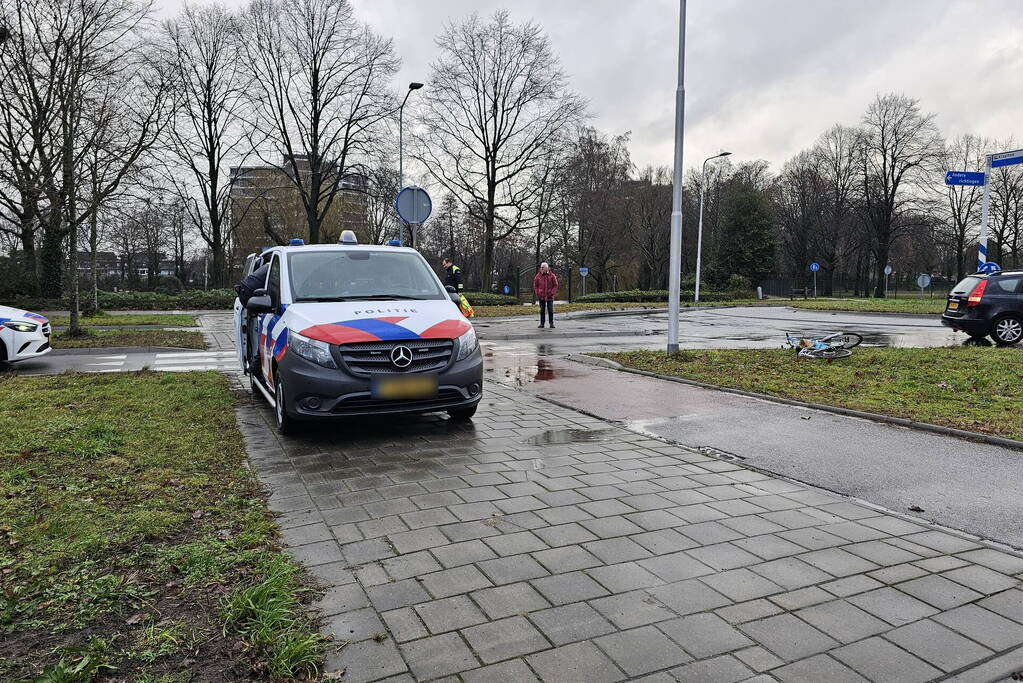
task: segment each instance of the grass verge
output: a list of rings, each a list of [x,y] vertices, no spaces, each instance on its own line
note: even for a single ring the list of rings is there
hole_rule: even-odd
[[[51,338],[51,344],[56,349],[125,347],[134,346],[149,346],[172,347],[203,350],[208,348],[200,331],[184,331],[149,329],[143,330],[92,330],[85,328],[83,334],[73,337],[64,332],[55,333]]]
[[[103,312],[94,315],[81,317],[82,326],[117,326],[158,325],[168,327],[197,327],[197,322],[195,316],[188,314],[178,314],[156,313],[113,315]],[[52,326],[68,326],[70,321],[68,316],[56,316],[49,319]]]
[[[945,310],[946,301],[943,297],[932,299],[908,298],[866,299],[827,299],[823,298],[804,300],[785,301],[780,299],[770,301],[781,303],[798,309],[899,313],[941,314]]]
[[[297,569],[276,546],[277,529],[267,512],[252,474],[244,467],[245,452],[234,418],[234,399],[223,376],[212,373],[137,373],[0,378],[0,520],[0,680],[90,681],[94,678],[155,681],[278,679],[315,676],[320,664],[322,644],[304,614],[305,593],[296,577]]]
[[[699,307],[742,306],[787,306],[799,309],[860,312],[903,313],[916,313],[939,314],[945,309],[945,298],[925,299],[904,298],[896,299],[825,299],[791,300],[783,298],[761,299],[741,299],[700,303]],[[555,306],[556,313],[597,310],[625,310],[635,308],[666,308],[668,302],[563,304]],[[475,307],[476,317],[497,317],[538,315],[538,306],[517,305],[519,306],[485,306]],[[693,302],[680,302],[683,309],[693,307]]]
[[[856,348],[850,358],[831,363],[797,358],[791,349],[688,351],[670,357],[659,351],[640,351],[600,354],[631,368],[691,379],[707,383],[793,399],[867,411],[1010,438],[1023,440],[1023,414],[1019,410],[1023,397],[1023,387],[1018,378],[1023,349],[988,347],[948,347],[919,349],[897,348]]]

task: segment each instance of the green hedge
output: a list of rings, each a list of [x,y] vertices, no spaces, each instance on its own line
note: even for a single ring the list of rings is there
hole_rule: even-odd
[[[101,310],[164,310],[189,309],[228,310],[232,308],[236,293],[231,289],[220,289],[216,290],[186,290],[177,295],[172,295],[155,292],[115,292],[99,291],[98,302]],[[16,297],[12,303],[16,307],[28,310],[68,310],[69,300],[63,299],[57,300],[23,296]],[[82,302],[83,307],[89,301],[87,296],[83,291]]]
[[[627,291],[595,293],[576,297],[573,301],[577,303],[614,303],[637,302],[668,302],[668,290],[629,290]],[[745,291],[717,292],[713,291],[701,291],[701,301],[714,302],[745,298],[749,298],[751,294]],[[680,293],[681,300],[692,302],[695,297],[694,291],[683,289]]]
[[[481,292],[463,292],[463,294],[472,306],[486,306],[509,305],[515,305],[520,303],[516,297],[507,295]]]

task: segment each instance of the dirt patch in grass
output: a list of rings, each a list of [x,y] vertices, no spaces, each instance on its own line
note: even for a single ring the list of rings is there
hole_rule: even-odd
[[[113,315],[101,312],[95,315],[81,317],[81,326],[123,326],[146,325],[158,325],[166,327],[196,327],[197,323],[195,316],[188,314],[178,314],[156,313]],[[50,324],[57,327],[70,325],[69,316],[58,316],[50,318]]]
[[[657,350],[600,354],[631,368],[692,379],[711,384],[805,401],[862,410],[1015,439],[1023,440],[1023,415],[1018,408],[1023,402],[1023,384],[1019,380],[1019,368],[1023,360],[1023,349],[988,347],[948,347],[920,349],[890,348],[857,348],[848,359],[830,362],[798,358],[792,350],[737,350],[685,351],[673,357]]]
[[[246,469],[244,448],[234,417],[235,400],[224,377],[212,372],[179,373],[142,372],[38,377],[0,376],[0,510],[0,680],[88,681],[93,679],[200,681],[311,677],[319,670],[323,644],[305,615],[312,594],[303,588],[297,569],[277,546],[277,531],[251,472]]]
[[[186,331],[152,329],[142,330],[92,330],[85,327],[84,334],[72,337],[65,332],[54,333],[50,340],[55,349],[124,347],[133,346],[156,346],[203,350],[208,348],[200,331]]]

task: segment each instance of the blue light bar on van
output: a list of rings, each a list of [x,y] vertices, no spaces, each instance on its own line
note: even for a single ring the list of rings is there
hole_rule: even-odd
[[[397,239],[391,239],[387,241],[386,245],[389,246],[401,247],[403,245],[402,244],[401,240]]]
[[[289,246],[300,246],[304,245],[304,240],[301,238],[293,238],[289,240]]]

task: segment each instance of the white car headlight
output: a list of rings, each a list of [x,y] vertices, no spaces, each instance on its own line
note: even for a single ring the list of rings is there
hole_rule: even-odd
[[[456,361],[460,361],[468,357],[478,346],[478,340],[474,329],[471,325],[469,330],[457,339],[458,345],[458,351]]]
[[[330,368],[336,368],[336,365],[330,352],[329,345],[325,342],[308,338],[289,330],[288,341],[288,348],[297,355],[319,365]]]
[[[2,324],[2,326],[20,332],[32,332],[38,330],[38,325],[33,323],[9,321]]]

